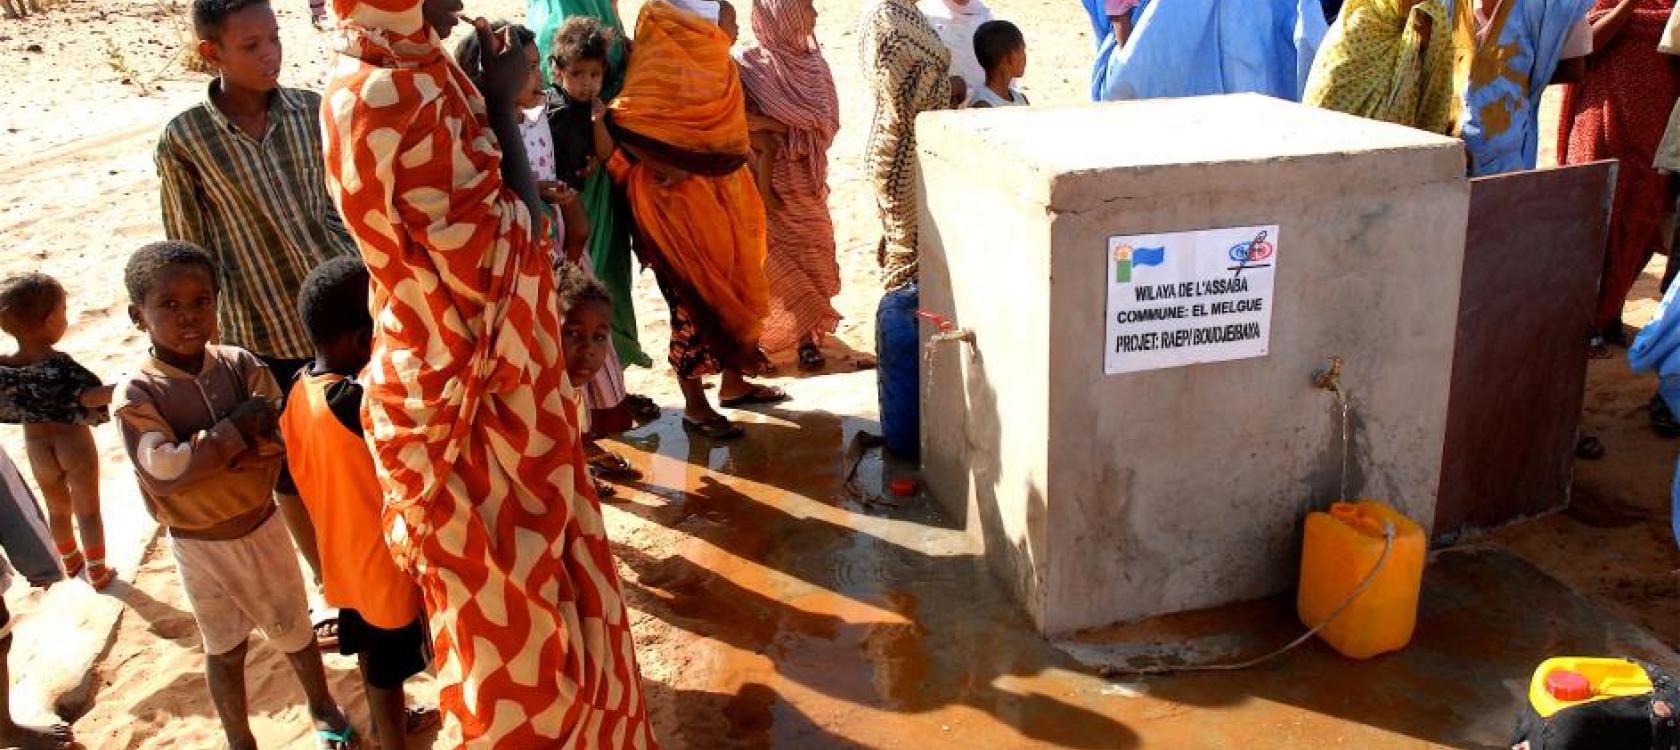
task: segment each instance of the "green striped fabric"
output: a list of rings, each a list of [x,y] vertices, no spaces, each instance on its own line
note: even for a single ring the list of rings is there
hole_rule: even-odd
[[[163,222],[168,238],[189,241],[206,249],[218,263],[220,288],[218,319],[222,342],[273,358],[306,358],[314,353],[296,308],[296,295],[306,275],[318,264],[330,258],[357,252],[326,189],[319,122],[320,96],[312,92],[281,88],[271,97],[268,130],[260,141],[239,130],[208,98],[171,120],[160,137],[155,156],[160,179]]]

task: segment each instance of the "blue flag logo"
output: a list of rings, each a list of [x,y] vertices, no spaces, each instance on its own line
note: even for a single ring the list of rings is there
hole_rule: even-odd
[[[1150,248],[1136,248],[1133,253],[1132,262],[1134,266],[1159,266],[1163,264],[1165,259],[1166,248],[1163,246]]]

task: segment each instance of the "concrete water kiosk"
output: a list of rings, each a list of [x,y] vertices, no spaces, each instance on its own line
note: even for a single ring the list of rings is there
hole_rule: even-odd
[[[917,123],[923,200],[920,237],[921,306],[974,333],[973,343],[939,343],[923,366],[923,463],[927,487],[983,541],[990,562],[1045,633],[1053,634],[1264,596],[1293,586],[1301,517],[1343,495],[1382,498],[1429,529],[1440,479],[1469,191],[1463,147],[1454,139],[1253,95],[924,115]],[[1344,362],[1339,385],[1351,408],[1345,420],[1335,395],[1312,385],[1332,356]],[[1351,441],[1344,478],[1341,440],[1345,424]]]

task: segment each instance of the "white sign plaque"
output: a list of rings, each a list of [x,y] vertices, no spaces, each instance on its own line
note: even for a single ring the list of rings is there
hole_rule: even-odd
[[[1268,349],[1275,269],[1279,260],[1279,226],[1271,225],[1109,237],[1107,251],[1107,316],[1105,346],[1105,373],[1118,374],[1264,356]]]

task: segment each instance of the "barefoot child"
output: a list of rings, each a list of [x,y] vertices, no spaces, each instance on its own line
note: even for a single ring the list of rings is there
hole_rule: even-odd
[[[0,357],[0,421],[23,423],[31,467],[46,499],[50,529],[67,576],[83,575],[96,590],[104,590],[115,577],[106,563],[102,520],[100,511],[97,451],[90,426],[110,421],[107,409],[112,393],[94,374],[54,347],[67,332],[67,299],[63,287],[49,275],[30,272],[0,280],[0,327],[17,341],[17,352]],[[82,546],[76,543],[78,526]]]
[[[600,98],[612,36],[599,20],[588,16],[575,16],[562,26],[552,44],[550,75],[558,84],[547,92],[546,125],[549,134],[547,145],[552,153],[553,176],[548,176],[533,156],[533,169],[539,181],[557,180],[574,191],[583,191],[590,176],[609,158],[615,145],[603,119],[607,108]],[[581,217],[566,213],[566,259],[576,262],[589,262],[573,249],[575,235],[581,235],[587,246],[590,227],[588,212],[581,212]],[[527,146],[536,145],[527,138]],[[573,202],[582,209],[582,202]]]
[[[435,728],[440,718],[436,709],[405,712],[403,682],[427,668],[430,657],[420,591],[414,580],[398,569],[384,540],[382,518],[383,498],[361,423],[362,384],[357,379],[369,360],[373,323],[368,311],[368,272],[360,259],[341,256],[320,265],[305,279],[298,301],[298,310],[314,344],[317,357],[293,383],[280,421],[290,468],[317,531],[327,603],[339,609],[339,651],[357,657],[375,733],[384,750],[404,750],[407,735]]]
[[[308,709],[322,748],[356,747],[353,729],[329,693],[321,658],[309,618],[307,597],[291,538],[277,515],[273,492],[282,457],[274,436],[279,387],[266,366],[248,350],[208,343],[217,338],[216,308],[219,291],[216,268],[207,253],[188,243],[171,241],[142,246],[128,261],[124,275],[133,322],[151,338],[150,354],[116,396],[115,413],[148,510],[169,535],[182,585],[204,640],[207,684],[232,750],[256,748],[249,722],[244,675],[248,635],[255,628],[285,654],[308,698]]]
[[[1014,82],[1025,74],[1027,55],[1024,37],[1015,25],[1007,21],[996,20],[983,23],[975,33],[973,39],[974,52],[986,75],[984,85],[974,87],[968,103],[969,108],[982,108],[1029,105],[1027,98],[1014,88]]]

